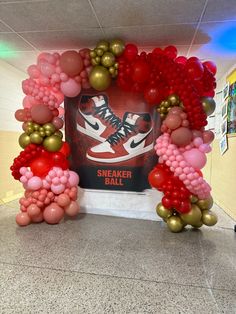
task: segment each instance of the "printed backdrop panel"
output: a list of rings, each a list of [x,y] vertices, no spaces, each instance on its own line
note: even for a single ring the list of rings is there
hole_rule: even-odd
[[[145,102],[143,96],[120,90],[118,86],[113,85],[104,92],[99,92],[92,89],[84,91],[76,98],[65,98],[65,117],[66,139],[70,144],[71,148],[70,167],[80,175],[80,187],[88,189],[115,190],[134,191],[140,192],[150,187],[148,181],[148,174],[157,162],[157,157],[153,149],[156,139],[159,135],[160,127],[160,119],[156,110]]]

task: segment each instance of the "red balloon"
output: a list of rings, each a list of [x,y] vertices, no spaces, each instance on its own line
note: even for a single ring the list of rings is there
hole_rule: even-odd
[[[165,48],[164,51],[165,55],[171,59],[175,59],[177,56],[177,50],[175,46],[169,46]]]
[[[161,101],[162,96],[161,95],[159,90],[158,87],[154,86],[149,86],[145,89],[144,94],[144,96],[146,101],[151,104],[159,104]]]
[[[216,64],[214,62],[210,61],[207,61],[202,64],[208,69],[209,73],[210,72],[214,75],[216,74],[217,70]]]
[[[67,74],[68,76],[73,77],[77,75],[82,71],[83,67],[83,61],[80,55],[80,54],[75,51],[66,51],[61,55],[60,62],[60,66],[63,72]]]
[[[66,157],[63,153],[59,152],[56,152],[52,154],[52,160],[53,166],[60,167],[64,169],[67,169],[68,167],[68,163],[66,159]]]
[[[182,201],[179,208],[179,212],[185,214],[183,213],[188,213],[190,211],[191,207],[190,203],[187,199],[186,201]]]
[[[47,175],[50,170],[52,166],[51,161],[48,159],[44,157],[38,157],[31,162],[30,166],[31,170],[35,176],[44,177]]]
[[[150,172],[148,177],[149,183],[151,186],[157,189],[161,189],[161,188],[164,183],[168,178],[165,171],[162,169],[156,167]]]
[[[136,57],[138,53],[138,49],[136,45],[132,44],[127,44],[125,47],[124,54],[123,54],[125,58],[129,61],[133,61]]]
[[[176,63],[180,64],[185,65],[187,61],[187,58],[184,56],[180,56],[176,58],[175,61]]]
[[[162,198],[162,202],[163,206],[167,208],[168,209],[172,208],[172,203],[171,199],[165,196]]]
[[[188,74],[190,78],[194,80],[198,80],[202,78],[204,72],[204,68],[201,62],[197,60],[193,61],[189,61],[189,59],[186,64],[186,69]]]
[[[152,52],[154,55],[163,55],[164,53],[164,52],[161,48],[157,47],[159,48],[155,48]]]
[[[67,157],[70,155],[70,147],[68,143],[67,142],[63,142],[63,144],[60,150],[58,151],[63,154]]]
[[[150,69],[148,63],[144,60],[138,60],[134,63],[133,67],[133,71],[132,76],[133,81],[138,83],[142,83],[148,80],[150,73]]]

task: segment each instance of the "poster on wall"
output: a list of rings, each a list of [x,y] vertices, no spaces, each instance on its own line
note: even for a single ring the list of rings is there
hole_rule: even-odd
[[[150,187],[148,181],[148,174],[157,162],[157,157],[153,148],[160,131],[160,119],[154,105],[153,108],[145,102],[142,96],[133,93],[120,90],[118,86],[113,85],[105,91],[99,92],[92,89],[84,91],[76,98],[65,98],[65,120],[66,140],[70,143],[71,151],[70,167],[80,175],[80,187],[87,189],[114,190],[133,191],[140,192]]]
[[[229,96],[227,100],[228,103],[227,108],[227,122],[228,126],[227,129],[228,129],[227,133],[232,135],[236,135],[236,82],[235,82],[229,86]]]

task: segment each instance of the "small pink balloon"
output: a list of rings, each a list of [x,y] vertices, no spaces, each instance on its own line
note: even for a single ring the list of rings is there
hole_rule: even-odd
[[[43,216],[44,220],[49,224],[56,224],[60,222],[64,216],[64,210],[56,203],[54,202],[52,203],[44,209]]]
[[[202,143],[203,145],[203,141],[201,137],[196,137],[193,141],[194,145],[197,147],[199,147]]]
[[[209,130],[210,131],[204,131],[202,135],[204,143],[211,143],[214,139],[215,136],[213,132]]]
[[[27,69],[27,71],[29,75],[32,79],[36,79],[39,78],[40,74],[40,71],[36,65],[30,65]]]
[[[79,181],[79,177],[78,174],[73,171],[69,171],[70,175],[69,180],[68,179],[70,187],[78,186]]]
[[[44,124],[52,121],[53,117],[53,113],[52,112],[47,106],[42,104],[37,104],[39,105],[34,105],[31,109],[31,113],[32,119],[33,121],[40,124]]]
[[[65,189],[65,185],[61,184],[57,185],[52,184],[51,187],[52,192],[58,195],[59,194],[63,193]]]
[[[74,216],[78,214],[80,209],[79,204],[75,201],[71,201],[69,205],[65,207],[65,213],[69,216]]]
[[[27,212],[21,212],[17,214],[16,217],[16,223],[20,226],[26,226],[30,224],[31,220]]]
[[[175,106],[171,108],[169,112],[169,114],[175,114],[173,115],[177,114],[178,115],[182,113],[183,111],[181,107]]]
[[[70,78],[69,80],[65,82],[61,82],[60,87],[63,94],[68,97],[75,97],[80,93],[81,89],[81,85],[74,80],[75,79]]]
[[[28,188],[28,189],[33,190],[37,190],[41,188],[43,184],[42,179],[40,177],[34,176],[33,177],[29,179],[27,184]]]
[[[32,219],[32,217],[37,216],[39,215],[41,211],[39,207],[37,205],[33,204],[31,204],[27,209],[28,216],[29,215]]]
[[[194,148],[190,150],[183,153],[183,155],[185,159],[193,168],[198,169],[202,169],[205,165],[207,160],[205,154],[197,149],[198,148]]]
[[[41,75],[39,78],[39,83],[44,86],[45,86],[49,85],[49,81],[50,82],[48,77]]]
[[[56,128],[58,130],[62,128],[64,124],[63,120],[62,119],[58,117],[54,117],[52,121],[52,123]]]
[[[54,74],[55,72],[55,68],[52,64],[44,62],[45,63],[41,63],[40,65],[40,69],[42,74],[47,77],[51,77],[53,73]]]
[[[170,128],[172,130],[176,129],[180,126],[182,121],[179,115],[172,114],[168,114],[167,118],[165,119],[165,123],[169,129]]]
[[[190,144],[190,143],[192,139],[192,133],[189,129],[184,127],[181,127],[173,131],[171,135],[171,139],[172,143],[178,146],[182,146],[182,147],[187,145]]]
[[[70,198],[67,194],[63,193],[59,195],[57,199],[57,202],[59,206],[64,207],[69,205],[70,203]]]
[[[23,109],[19,109],[15,112],[15,116],[16,120],[21,121],[19,122],[23,122],[26,121],[27,117],[26,113],[27,111]]]
[[[35,216],[32,216],[31,218],[32,222],[37,223],[44,221],[43,220],[43,213],[40,211],[39,215]]]

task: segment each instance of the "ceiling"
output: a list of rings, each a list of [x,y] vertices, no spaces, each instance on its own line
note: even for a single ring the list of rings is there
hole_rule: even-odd
[[[99,39],[121,38],[128,42],[136,43],[142,49],[149,50],[155,47],[163,47],[169,45],[175,45],[178,49],[180,55],[197,56],[203,60],[210,60],[215,61],[218,67],[218,80],[236,61],[236,0],[26,0],[0,0],[0,56],[7,62],[22,71],[26,72],[27,66],[36,62],[37,54],[41,51],[76,49],[83,47],[94,47]]]

